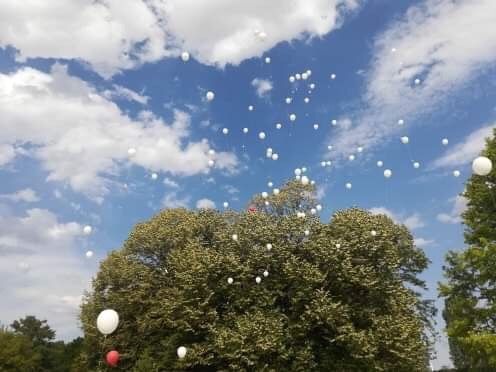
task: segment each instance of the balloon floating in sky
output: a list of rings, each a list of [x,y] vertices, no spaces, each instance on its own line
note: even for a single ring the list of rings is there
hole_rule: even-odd
[[[289,79],[290,82],[293,83],[295,82],[295,77],[294,76],[290,76]]]
[[[84,235],[90,235],[92,232],[92,227],[88,225],[86,225],[85,227],[84,225],[83,231]]]
[[[296,80],[300,80],[301,79],[301,75],[297,73],[296,75],[295,73],[295,76]]]
[[[254,106],[250,105],[249,107],[248,105],[248,110],[251,111],[255,110],[254,109]]]
[[[268,64],[272,63],[271,62],[271,58],[270,57],[266,57],[265,59],[265,63]]]
[[[226,135],[230,132],[229,131],[228,128],[223,128],[222,133]]]
[[[276,161],[277,160],[278,160],[279,155],[277,153],[273,153],[275,154],[272,154],[272,160]]]
[[[349,190],[352,188],[352,184],[350,183],[346,183],[345,187]]]
[[[318,124],[314,124],[313,126],[314,130],[318,130],[319,126]]]
[[[281,129],[282,128],[282,124],[281,123],[277,123],[276,126],[277,129]]]
[[[120,357],[119,353],[117,351],[113,350],[106,354],[106,361],[109,366],[113,367],[117,367]]]
[[[296,168],[294,172],[295,175],[297,176],[301,175],[302,172],[300,168]]]
[[[273,191],[274,196],[275,195],[278,195],[280,192],[281,191],[277,188],[276,187]]]
[[[453,172],[453,176],[455,177],[459,177],[461,174],[459,170],[454,170]]]
[[[289,104],[293,101],[292,100],[290,97],[287,97],[285,100],[286,103]]]
[[[383,161],[377,161],[377,165],[378,167],[382,167],[383,165]]]
[[[386,178],[390,178],[392,175],[392,171],[390,169],[386,169],[384,172],[384,177]]]
[[[307,176],[303,176],[302,175],[301,182],[303,185],[307,185],[309,184],[309,180]]]
[[[413,165],[414,168],[417,169],[420,167],[420,163],[418,162],[414,162]]]
[[[304,100],[305,103],[309,103],[310,101],[311,100],[307,97],[305,97]]]
[[[292,121],[295,121],[296,119],[296,115],[294,114],[290,114],[289,118],[291,122]]]
[[[355,154],[354,156],[353,154],[349,156],[349,160],[351,161],[355,160]]]
[[[183,52],[181,55],[181,59],[185,62],[189,61],[190,57],[190,54],[187,52]]]
[[[186,356],[187,352],[187,351],[186,347],[182,346],[180,346],[179,348],[178,346],[177,352],[177,356],[181,359],[182,359]]]
[[[357,150],[358,153],[362,153],[363,151],[363,147],[358,147]]]
[[[136,154],[137,150],[134,148],[129,148],[128,151],[128,155],[130,156],[134,156]]]
[[[443,138],[445,139],[442,139],[442,145],[447,146],[449,144],[449,140],[447,138]]]
[[[243,133],[246,133],[244,134],[248,133],[249,129],[245,127],[244,129],[243,127]]]
[[[153,181],[154,180],[157,180],[158,176],[158,174],[156,173],[152,173],[151,177]]]
[[[420,79],[416,78],[418,79],[415,79],[414,83],[417,85],[419,85],[421,83]]]
[[[215,97],[215,96],[214,92],[210,91],[209,91],[206,93],[206,97],[207,101],[213,101]]]
[[[214,167],[215,165],[215,161],[211,159],[209,159],[208,162],[208,166],[210,167]]]
[[[114,310],[110,309],[106,309],[99,314],[97,318],[97,327],[100,332],[105,335],[108,335],[112,333],[117,329],[119,322],[119,317],[118,313]]]
[[[478,157],[473,161],[472,166],[473,172],[477,175],[481,176],[485,176],[489,174],[492,170],[492,161],[488,158],[484,156],[479,156],[481,157]]]
[[[266,138],[266,134],[264,132],[260,132],[258,136],[260,137],[258,138],[262,140]]]
[[[398,125],[403,125],[404,124],[404,120],[403,119],[399,119],[398,121]]]
[[[337,120],[335,119],[333,119],[331,123],[334,127],[335,126],[337,125]]]
[[[91,258],[93,257],[93,253],[90,249],[89,251],[87,251],[85,255],[86,255],[86,258]]]
[[[408,144],[409,142],[409,137],[405,136],[401,137],[401,142],[404,144]]]
[[[336,74],[331,74],[331,78],[332,80],[336,79]]]
[[[223,205],[224,208],[228,208],[229,207],[229,203],[228,202],[224,202]]]

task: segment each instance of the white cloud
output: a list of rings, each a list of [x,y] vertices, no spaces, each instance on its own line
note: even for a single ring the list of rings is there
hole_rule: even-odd
[[[365,108],[355,112],[352,128],[334,133],[332,142],[336,153],[340,155],[347,154],[350,148],[361,146],[371,147],[383,144],[389,138],[393,138],[402,128],[396,124],[399,119],[404,119],[408,123],[429,112],[453,92],[467,84],[493,63],[496,59],[496,27],[494,27],[494,14],[496,14],[496,2],[492,0],[427,0],[420,5],[411,7],[403,18],[391,25],[388,30],[377,38],[375,44],[375,52],[362,104]],[[421,84],[414,85],[415,78],[421,79]],[[392,48],[397,49],[394,54]]]
[[[467,199],[464,197],[459,195],[449,200],[454,204],[450,213],[441,213],[437,215],[438,221],[448,224],[458,224],[462,222],[461,215],[467,208]]]
[[[197,201],[196,206],[196,208],[201,209],[215,209],[216,207],[215,202],[209,199],[205,198]]]
[[[179,186],[179,184],[173,180],[169,178],[165,177],[163,181],[164,185],[165,185],[172,188],[178,188]]]
[[[421,228],[425,226],[425,224],[417,213],[411,214],[413,215],[407,216],[399,215],[388,209],[384,207],[374,207],[368,210],[375,215],[384,214],[390,218],[396,223],[405,225],[409,230],[415,230]]]
[[[266,97],[271,90],[273,89],[273,85],[271,81],[266,79],[255,78],[251,83],[254,88],[255,88],[257,96],[261,98]]]
[[[148,103],[149,97],[136,92],[128,88],[118,85],[113,85],[113,90],[108,90],[103,93],[104,96],[109,99],[121,98],[130,101],[134,101],[143,105],[145,105]]]
[[[241,191],[239,189],[231,185],[224,185],[223,188],[225,190],[232,195],[237,194]]]
[[[480,153],[484,149],[486,142],[486,138],[491,137],[496,124],[494,124],[476,130],[466,137],[463,142],[459,143],[454,146],[442,156],[434,161],[432,167],[435,168],[440,168],[453,167],[467,164],[472,162]]]
[[[134,164],[155,172],[160,171],[180,176],[186,176],[209,172],[208,161],[209,144],[207,140],[188,142],[190,118],[185,112],[175,111],[174,123],[168,125],[148,111],[142,111],[137,119],[132,119],[123,113],[118,106],[104,97],[88,84],[77,78],[69,76],[64,66],[54,65],[50,74],[30,68],[23,68],[12,74],[0,74],[0,146],[21,146],[28,143],[32,145],[29,155],[41,161],[42,166],[48,173],[48,180],[67,182],[75,191],[82,192],[98,201],[108,193],[113,180],[126,163]],[[233,153],[216,152],[216,168],[234,172],[237,164],[237,157]],[[137,150],[136,155],[129,159],[127,151],[132,147]]]
[[[417,247],[424,248],[433,245],[435,242],[436,241],[422,238],[416,238],[414,239],[414,243]]]
[[[1,198],[9,200],[16,202],[22,201],[23,202],[31,203],[38,202],[40,199],[34,190],[30,189],[31,188],[27,188],[15,192],[11,194],[6,194],[0,195],[0,199]]]
[[[166,194],[162,200],[162,206],[166,208],[188,208],[189,202],[190,202],[190,198],[189,197],[179,198],[176,192],[174,192]]]
[[[142,63],[156,61],[167,56],[178,56],[182,50],[187,50],[203,63],[224,66],[229,63],[238,64],[246,59],[259,56],[280,42],[322,36],[341,25],[344,15],[358,7],[360,0],[295,0],[290,3],[284,0],[264,0],[242,1],[214,0],[201,2],[194,0],[119,0],[94,1],[90,0],[55,0],[33,1],[3,0],[0,6],[0,46],[12,45],[19,50],[18,60],[35,57],[85,60],[102,75],[109,76],[123,69],[132,68]],[[264,39],[260,37],[261,33],[267,34]]]
[[[20,317],[30,314],[47,320],[61,338],[70,339],[80,334],[78,323],[79,303],[84,290],[89,289],[90,279],[96,267],[96,261],[88,262],[84,257],[84,252],[77,252],[77,239],[83,234],[81,225],[75,222],[62,223],[51,211],[40,209],[31,209],[23,216],[1,214],[0,219],[0,281],[2,285],[2,301],[0,301],[0,322],[7,324]]]

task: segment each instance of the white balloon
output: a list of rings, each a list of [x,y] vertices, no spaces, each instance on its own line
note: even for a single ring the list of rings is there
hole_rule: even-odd
[[[300,168],[296,168],[294,171],[294,174],[297,176],[301,175],[302,172]]]
[[[326,166],[326,161],[321,161],[321,166],[324,167]]]
[[[290,76],[289,79],[290,82],[293,83],[295,82],[295,77],[294,76]]]
[[[86,252],[86,257],[88,258],[92,258],[93,256],[93,252],[90,250]]]
[[[289,118],[291,122],[292,121],[295,121],[296,119],[296,115],[294,114],[290,114]]]
[[[222,133],[226,135],[229,133],[229,129],[227,128],[223,128]]]
[[[475,174],[482,176],[485,176],[489,174],[492,170],[492,162],[489,158],[482,156],[480,156],[475,159],[472,164],[472,168]]]
[[[459,170],[454,170],[453,172],[453,176],[455,177],[459,177],[461,174]]]
[[[262,196],[264,199],[268,197],[268,193],[266,192],[262,192]]]
[[[277,159],[278,161],[278,154],[276,153],[275,152],[272,156],[272,160],[276,161]]]
[[[386,169],[384,172],[384,177],[386,178],[390,178],[392,175],[392,171],[390,169]]]
[[[296,80],[300,80],[301,79],[301,75],[299,74],[295,74],[295,76]]]
[[[273,190],[274,195],[278,195],[280,192],[280,190],[276,188]]]
[[[307,170],[307,168],[306,167],[302,167],[302,169],[301,169],[304,174]]]
[[[268,182],[268,187],[271,188],[273,187],[273,182],[268,181],[270,182]]]
[[[264,203],[267,207],[268,206],[270,205],[269,201],[265,201]]]
[[[398,125],[403,125],[404,124],[404,120],[403,119],[399,119],[398,121]]]
[[[248,105],[248,110],[251,111],[253,111],[254,107],[255,106],[250,105],[249,107]]]
[[[338,243],[334,246],[337,246],[335,247],[339,249],[341,246],[342,245]]]
[[[208,166],[210,167],[214,167],[215,165],[215,161],[211,159],[209,159],[208,162]]]
[[[350,183],[346,183],[345,187],[348,189],[351,189],[352,188],[352,184]]]
[[[417,169],[420,167],[420,163],[418,162],[414,162],[413,165],[414,168]]]
[[[260,132],[259,135],[259,139],[263,140],[264,139],[266,138],[266,134],[264,132]]]
[[[317,211],[321,211],[322,209],[322,205],[318,204],[316,207]]]
[[[83,232],[86,235],[90,235],[92,232],[92,227],[88,225],[86,225],[85,227],[84,225]]]
[[[257,276],[255,279],[256,283],[259,284],[260,284],[262,280],[261,277]]]
[[[227,280],[228,284],[233,284],[234,280],[232,277],[229,277]]]
[[[264,278],[265,277],[268,277],[269,275],[269,273],[266,269],[263,273]]]
[[[372,229],[371,234],[374,238],[377,234],[378,233],[374,230],[373,231]]]
[[[265,59],[265,63],[268,64],[272,63],[271,62],[271,58],[270,57],[266,57]]]
[[[311,100],[307,97],[305,97],[304,100],[305,103],[309,103],[310,101]]]
[[[137,150],[134,148],[129,148],[128,151],[128,155],[130,156],[134,156],[136,154]]]
[[[302,175],[301,182],[303,185],[307,185],[309,184],[309,180],[307,176],[303,176]]]
[[[415,79],[414,83],[417,85],[419,85],[421,83],[420,79]]]
[[[315,89],[315,84],[313,83],[311,84],[310,85],[310,89],[313,89],[311,90]]]
[[[333,146],[332,145],[328,145],[327,147],[329,151],[332,150]]]
[[[186,347],[182,346],[180,346],[177,350],[177,356],[181,359],[182,359],[186,356],[187,352],[187,351]]]
[[[211,149],[209,149],[208,153],[210,156],[214,156],[215,154],[215,150]]]
[[[315,185],[315,181],[313,179],[310,183],[311,185]]]
[[[239,240],[238,239],[238,235],[237,234],[233,234],[232,236],[232,240],[235,241]]]
[[[265,41],[266,37],[267,39],[267,35],[266,33],[262,31],[262,32],[259,33],[258,36],[261,41]]]
[[[277,123],[276,126],[277,129],[281,129],[282,128],[282,124],[281,123]]]
[[[332,125],[335,126],[337,125],[337,120],[335,119],[334,118],[331,122]]]
[[[290,97],[287,97],[285,100],[286,103],[289,104],[293,101],[292,100]]]
[[[447,146],[449,144],[449,140],[447,138],[443,138],[445,139],[442,139],[442,145]]]
[[[229,203],[228,202],[224,202],[223,205],[224,208],[228,208],[229,207]]]
[[[310,232],[309,230],[305,230],[304,233],[305,236],[309,236]]]
[[[409,142],[409,137],[405,136],[401,137],[401,142],[404,144],[408,144]]]
[[[302,178],[300,177],[302,176],[298,175],[294,177],[297,179],[295,180],[299,180]]]
[[[273,247],[274,246],[270,243],[267,243],[266,246],[267,250],[271,250]]]
[[[318,124],[314,124],[313,126],[314,130],[318,130],[319,126]]]
[[[301,77],[303,80],[307,80],[308,79],[308,75],[305,71],[305,73],[302,73]]]
[[[355,154],[354,156],[353,154],[349,156],[349,160],[352,161],[355,159]]]
[[[363,147],[358,147],[357,150],[358,154],[359,153],[363,152]]]
[[[313,207],[310,211],[312,215],[315,215],[317,212],[318,211],[314,208]]]
[[[111,309],[106,309],[99,314],[97,318],[97,327],[100,332],[105,335],[108,335],[112,333],[117,329],[119,322],[119,316],[117,312]]]
[[[206,97],[207,101],[211,101],[214,100],[215,96],[215,95],[212,91],[208,91],[206,94]]]
[[[332,164],[332,162],[330,161],[326,161],[326,165],[329,166],[333,165]]]
[[[382,167],[383,165],[383,161],[378,161],[377,164],[378,167]]]
[[[336,78],[336,74],[331,74],[331,79],[335,80],[334,79]]]
[[[185,53],[184,51],[181,55],[182,60],[185,62],[189,61],[190,57],[189,53],[185,51]]]

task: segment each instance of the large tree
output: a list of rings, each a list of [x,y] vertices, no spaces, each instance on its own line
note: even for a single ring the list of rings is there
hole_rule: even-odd
[[[37,372],[41,363],[42,356],[35,348],[31,340],[27,337],[15,333],[5,327],[0,326],[0,371],[5,372],[17,372],[21,371],[26,372]]]
[[[427,267],[428,260],[422,251],[414,246],[412,237],[406,227],[397,225],[385,215],[377,216],[356,208],[336,213],[327,225],[312,214],[314,188],[290,181],[278,195],[254,198],[247,212],[190,211],[183,209],[166,210],[134,228],[121,250],[112,252],[102,264],[82,307],[81,318],[85,335],[86,351],[83,357],[89,370],[105,369],[103,359],[106,352],[114,348],[122,354],[120,370],[175,371],[373,371],[410,371],[425,370],[428,362],[428,342],[426,328],[430,318],[429,307],[414,289],[425,285],[417,276]],[[120,315],[121,325],[112,335],[105,337],[94,327],[99,312],[107,308],[115,309]],[[176,357],[176,348],[186,346],[189,351],[183,361]],[[295,215],[298,210],[308,212],[304,217]]]
[[[440,293],[445,299],[445,309],[442,314],[446,322],[452,360],[455,366],[461,370],[471,370],[475,369],[492,371],[496,369],[496,207],[496,172],[494,168],[488,176],[472,175],[468,181],[463,195],[467,200],[467,208],[463,215],[463,221],[466,227],[465,234],[465,241],[469,245],[465,250],[456,252],[452,251],[447,256],[444,270],[447,281],[440,285]],[[493,137],[488,139],[482,154],[496,163],[496,128]]]

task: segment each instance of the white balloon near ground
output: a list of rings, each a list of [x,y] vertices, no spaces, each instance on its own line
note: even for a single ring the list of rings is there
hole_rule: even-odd
[[[310,184],[313,185],[315,185],[315,181],[313,180],[311,180]]]
[[[89,235],[91,234],[93,229],[92,228],[91,226],[87,225],[85,227],[84,225],[83,231],[84,235]]]
[[[190,57],[190,54],[188,52],[184,51],[183,53],[182,51],[181,58],[184,62],[185,62],[189,61]]]
[[[261,192],[263,193],[261,194],[264,199],[268,197],[268,193],[264,191],[265,192]]]
[[[461,174],[462,173],[458,170],[454,170],[453,172],[453,176],[455,177],[459,177]]]
[[[178,358],[182,359],[186,356],[187,352],[187,351],[186,347],[182,346],[181,346],[177,348],[177,354]]]
[[[223,128],[222,131],[223,134],[226,135],[229,133],[229,129],[227,128]]]
[[[302,167],[301,169],[304,174],[307,170],[307,168],[306,167]]]
[[[408,144],[409,142],[409,137],[405,136],[401,137],[401,142],[404,144]]]
[[[345,187],[347,187],[345,188],[349,190],[352,189],[352,184],[350,183],[346,183]]]
[[[273,194],[275,195],[279,195],[280,191],[278,188],[276,188],[273,190]]]
[[[206,97],[207,101],[213,101],[215,97],[215,96],[214,92],[210,91],[209,91],[206,93]]]
[[[260,132],[258,136],[260,138],[258,139],[264,140],[266,138],[266,134],[264,132]]]
[[[317,212],[318,211],[314,208],[311,208],[310,213],[313,215],[315,215]]]
[[[233,284],[234,283],[234,279],[231,277],[230,276],[227,280],[228,284]]]
[[[384,177],[386,178],[390,178],[392,175],[392,171],[390,169],[386,169],[384,172]]]
[[[441,142],[442,142],[442,145],[447,146],[449,144],[449,140],[447,138],[443,138]]]
[[[304,185],[308,185],[309,183],[309,178],[306,176],[302,176],[301,181],[302,184]]]
[[[337,249],[341,248],[341,244],[337,243],[335,244],[336,248],[339,248]]]
[[[290,114],[289,119],[294,122],[296,119],[296,115],[294,114]]]
[[[94,251],[88,250],[85,255],[86,255],[86,258],[92,258],[94,253],[92,252]]]
[[[110,309],[106,309],[99,314],[97,318],[97,327],[100,332],[105,335],[111,334],[117,329],[119,322],[119,317],[118,313],[114,310]]]
[[[485,176],[489,174],[492,170],[492,161],[488,158],[484,156],[480,156],[475,159],[472,164],[472,169],[475,174],[481,176]]]
[[[377,161],[377,165],[378,167],[382,167],[384,165],[383,161]]]

